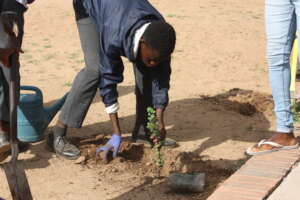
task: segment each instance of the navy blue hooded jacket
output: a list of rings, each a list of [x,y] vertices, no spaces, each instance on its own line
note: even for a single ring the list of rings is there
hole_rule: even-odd
[[[123,73],[124,67],[120,56],[126,56],[130,61],[137,65],[141,66],[140,62],[134,57],[133,44],[134,35],[136,30],[146,23],[158,20],[164,20],[158,11],[146,0],[83,0],[84,7],[87,13],[95,23],[100,34],[100,69],[101,75],[99,87],[101,96],[106,107],[112,105],[117,102],[118,95],[117,90],[117,84],[123,81]],[[170,68],[170,60],[156,67],[151,70],[152,84],[152,103],[155,108],[165,108],[168,103],[168,93],[171,69]],[[82,0],[75,0],[76,1],[82,1]]]

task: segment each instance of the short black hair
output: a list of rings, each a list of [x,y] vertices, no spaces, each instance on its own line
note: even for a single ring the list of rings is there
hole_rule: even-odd
[[[150,24],[146,29],[143,35],[144,40],[147,45],[151,48],[157,51],[161,57],[165,57],[170,55],[174,50],[176,41],[176,34],[174,28],[168,23],[164,21],[155,21],[150,23]]]

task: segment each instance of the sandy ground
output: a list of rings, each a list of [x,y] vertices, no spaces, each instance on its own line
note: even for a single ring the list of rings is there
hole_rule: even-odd
[[[177,30],[177,44],[172,63],[173,70],[170,94],[171,101],[166,114],[168,136],[179,141],[180,147],[173,150],[177,152],[192,152],[207,162],[213,167],[208,178],[216,177],[211,186],[207,185],[208,191],[204,194],[185,195],[169,193],[164,179],[157,179],[144,174],[136,173],[135,163],[138,167],[139,162],[132,162],[133,168],[126,170],[118,168],[113,163],[107,166],[95,165],[77,165],[70,161],[64,160],[47,151],[43,142],[35,144],[27,151],[20,156],[24,162],[34,199],[41,200],[93,200],[166,199],[178,200],[197,199],[206,199],[212,189],[245,161],[244,150],[250,145],[269,135],[274,128],[274,118],[269,105],[268,97],[270,93],[265,55],[265,39],[263,19],[263,1],[255,0],[246,3],[238,0],[219,1],[215,0],[167,0],[163,1],[151,0],[153,4]],[[22,84],[38,86],[43,91],[45,103],[54,101],[62,96],[68,91],[77,72],[83,67],[84,63],[73,13],[71,0],[66,1],[56,0],[38,0],[30,8],[26,15],[26,30],[23,47],[25,52],[21,57],[22,67]],[[134,86],[132,65],[125,59],[124,82],[119,86],[121,110],[119,114],[123,132],[129,134],[133,126],[135,107],[133,90]],[[111,131],[108,117],[104,112],[104,108],[98,95],[89,111],[83,128],[69,131],[69,137],[87,137],[99,134],[109,135]],[[4,173],[0,173],[0,197],[10,200],[10,196]],[[239,108],[248,102],[256,108],[253,113],[245,113]],[[241,88],[234,96],[229,91],[234,88]],[[207,171],[207,169],[194,169],[194,171]],[[260,100],[256,101],[257,94]],[[259,107],[266,104],[265,108]]]

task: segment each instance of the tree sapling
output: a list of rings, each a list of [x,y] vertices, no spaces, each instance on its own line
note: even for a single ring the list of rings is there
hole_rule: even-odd
[[[148,107],[147,110],[147,120],[148,118],[147,127],[151,134],[151,138],[161,138],[161,133],[159,129],[155,111],[152,107]],[[153,144],[155,145],[153,146],[155,150],[157,158],[155,161],[155,162],[158,167],[162,167],[164,164],[164,159],[162,154],[160,150],[164,142],[159,140],[159,142]]]

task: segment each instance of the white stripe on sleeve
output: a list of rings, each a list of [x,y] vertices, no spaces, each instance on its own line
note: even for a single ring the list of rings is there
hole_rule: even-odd
[[[18,2],[23,5],[23,6],[27,8],[27,0],[15,0]]]
[[[109,114],[117,113],[119,109],[119,103],[118,102],[114,104],[105,108],[105,111]]]

